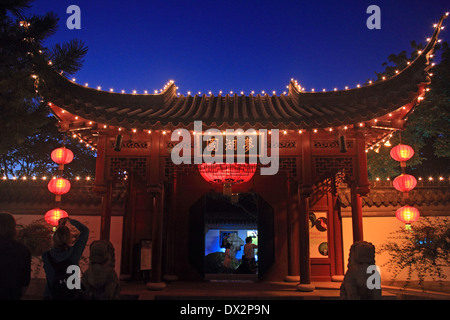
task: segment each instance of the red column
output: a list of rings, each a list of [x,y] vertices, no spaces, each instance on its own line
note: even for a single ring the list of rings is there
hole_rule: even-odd
[[[363,232],[362,209],[362,204],[361,195],[357,192],[356,183],[352,181],[351,190],[351,202],[352,220],[353,242],[359,241],[363,241]]]
[[[299,249],[298,245],[299,241],[298,210],[298,200],[296,196],[297,185],[296,182],[288,178],[287,181],[287,227],[287,236],[288,258],[288,275],[285,279],[285,281],[298,281],[299,275],[299,262],[298,255]]]
[[[163,136],[158,132],[152,133],[150,151],[150,166],[149,168],[147,185],[148,185],[147,191],[151,197],[152,203],[152,266],[150,282],[146,285],[149,290],[160,290],[165,288],[165,283],[161,281],[162,277],[163,226],[164,187],[162,182],[163,174],[161,173],[160,160],[161,149]]]
[[[163,187],[158,185],[159,186],[152,186],[147,189],[152,199],[152,263],[151,276],[150,281],[156,283],[160,283],[162,279],[162,239],[163,217]]]
[[[311,284],[311,266],[310,255],[309,232],[309,203],[310,189],[305,189],[299,188],[299,229],[299,255],[300,277],[300,284]]]
[[[98,138],[97,149],[96,165],[95,180],[94,184],[96,189],[101,189],[105,187],[106,167],[106,148],[107,138],[106,133],[102,133],[104,134],[100,134]]]
[[[352,220],[353,236],[354,241],[363,241],[362,201],[361,196],[363,196],[370,192],[370,185],[368,180],[367,161],[367,155],[365,151],[365,138],[363,129],[357,129],[356,134],[356,141],[357,163],[355,180],[351,181]]]
[[[367,158],[367,154],[365,151],[365,137],[360,128],[356,133],[356,144],[357,160],[356,181],[357,189],[357,193],[364,196],[370,192],[370,184],[368,180]]]
[[[310,255],[309,232],[309,198],[313,192],[312,188],[313,182],[312,149],[311,146],[311,133],[308,131],[301,135],[302,165],[302,172],[301,185],[299,182],[298,195],[299,234],[299,248],[300,284],[297,286],[297,290],[302,291],[313,291],[314,287],[311,283],[311,264]]]
[[[111,181],[106,187],[106,189],[102,196],[102,203],[101,222],[100,239],[109,241],[110,239],[111,212],[112,208],[111,209],[112,194],[113,182]]]
[[[333,226],[334,258],[335,264],[334,275],[344,275],[343,254],[342,223],[341,219],[340,210],[340,205],[335,193],[333,189],[331,196],[331,206],[332,206],[331,210],[333,218]],[[335,183],[333,180],[333,184]]]
[[[164,245],[164,251],[166,252],[165,259],[165,264],[166,266],[165,271],[166,273],[162,275],[165,278],[178,279],[174,274],[176,261],[174,243],[176,243],[177,236],[175,232],[176,221],[177,203],[178,180],[175,172],[166,190],[165,195],[167,207],[165,210],[165,232],[163,241]]]
[[[110,237],[111,211],[112,187],[112,182],[107,182],[107,176],[106,169],[107,171],[106,160],[107,137],[106,133],[101,133],[98,138],[97,149],[96,165],[95,180],[94,184],[93,191],[98,194],[102,196],[102,202],[100,230],[100,239],[109,241]]]

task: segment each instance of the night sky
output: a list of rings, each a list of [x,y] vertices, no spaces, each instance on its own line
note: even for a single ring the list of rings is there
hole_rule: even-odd
[[[243,92],[248,95],[253,89],[257,94],[262,91],[282,93],[291,78],[296,79],[307,91],[348,87],[353,87],[375,77],[374,71],[383,72],[381,64],[387,60],[388,55],[406,50],[409,54],[411,41],[423,42],[433,34],[433,23],[437,22],[442,14],[450,10],[450,0],[374,1],[355,0],[349,1],[253,0],[135,1],[113,0],[36,0],[30,12],[42,14],[52,10],[60,17],[59,30],[47,41],[48,46],[75,38],[83,40],[89,49],[83,67],[74,77],[78,83],[109,90],[143,93],[145,89],[151,93],[162,88],[169,80],[174,80],[182,94],[195,93]],[[74,4],[81,8],[81,30],[70,30],[66,27],[67,7]],[[368,5],[378,5],[381,10],[381,30],[369,30],[365,24],[370,15],[366,13]],[[449,42],[449,30],[443,30],[440,38]],[[443,24],[450,28],[449,19]]]

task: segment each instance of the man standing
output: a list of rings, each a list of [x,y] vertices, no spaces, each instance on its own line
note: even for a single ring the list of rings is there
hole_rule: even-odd
[[[256,273],[256,263],[255,258],[254,249],[258,248],[258,246],[252,243],[252,237],[250,236],[246,238],[246,243],[244,246],[244,260],[248,268],[251,273]]]

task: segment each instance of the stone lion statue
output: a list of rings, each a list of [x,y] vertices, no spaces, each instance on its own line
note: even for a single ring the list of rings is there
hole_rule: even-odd
[[[114,269],[115,267],[115,251],[113,245],[109,241],[101,240],[97,240],[92,242],[90,246],[89,265],[82,278],[83,292],[83,300],[117,300],[120,296],[120,282]]]
[[[364,241],[357,241],[351,246],[349,256],[346,274],[340,288],[340,298],[346,300],[376,300],[381,299],[381,289],[374,288],[370,289],[367,284],[367,280],[371,274],[367,272],[368,266],[375,266],[375,248],[372,243]]]

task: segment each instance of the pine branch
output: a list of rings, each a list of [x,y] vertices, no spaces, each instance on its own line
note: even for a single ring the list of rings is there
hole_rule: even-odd
[[[5,16],[7,11],[8,11],[17,18],[23,20],[24,14],[25,14],[27,10],[31,8],[31,2],[35,1],[33,0],[2,0],[0,4],[0,15]]]
[[[77,39],[72,40],[61,45],[57,43],[52,50],[51,57],[52,63],[56,70],[62,70],[65,74],[71,75],[75,73],[82,67],[83,59],[87,52],[87,48],[82,41]]]

